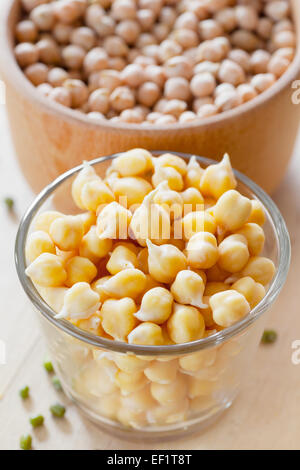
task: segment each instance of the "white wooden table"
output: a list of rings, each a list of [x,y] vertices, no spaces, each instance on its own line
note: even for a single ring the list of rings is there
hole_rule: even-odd
[[[133,449],[137,448],[152,449],[300,449],[300,429],[299,425],[300,399],[300,366],[293,365],[291,361],[292,350],[291,343],[300,338],[299,285],[300,273],[300,200],[299,196],[300,178],[300,135],[294,157],[284,181],[274,197],[286,220],[292,239],[292,263],[287,282],[268,320],[268,326],[277,329],[279,340],[272,346],[260,346],[252,366],[246,386],[233,406],[219,421],[202,434],[168,443],[146,445],[122,441],[105,434],[80,415],[75,406],[68,402],[66,417],[60,421],[51,419],[48,407],[58,400],[65,401],[53,388],[42,364],[46,351],[30,305],[18,281],[13,260],[14,242],[19,218],[32,200],[33,195],[18,168],[10,138],[4,106],[0,106],[0,293],[0,339],[6,343],[7,363],[0,366],[0,449],[18,449],[20,435],[30,431],[29,416],[41,412],[46,418],[45,426],[33,432],[34,447],[38,449]],[[16,204],[16,216],[10,216],[2,202],[5,196],[12,196]],[[18,390],[28,384],[31,390],[31,399],[25,403],[18,397]]]

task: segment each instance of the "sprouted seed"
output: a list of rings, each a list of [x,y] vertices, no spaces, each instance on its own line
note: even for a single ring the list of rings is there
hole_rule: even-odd
[[[27,399],[29,396],[29,392],[30,390],[28,386],[26,386],[20,390],[19,393],[19,394],[22,399]]]
[[[23,450],[31,450],[32,446],[32,439],[31,435],[27,434],[29,435],[25,435],[21,436],[20,441],[20,448]]]
[[[37,416],[30,418],[30,423],[34,429],[35,428],[36,428],[43,425],[44,423],[44,417],[41,415],[37,415]]]
[[[264,344],[270,344],[275,342],[277,338],[277,334],[276,331],[272,330],[265,330],[262,337],[261,342]]]
[[[63,418],[65,414],[66,410],[66,408],[62,405],[58,403],[56,404],[51,406],[50,409],[51,412],[53,416],[59,418]]]

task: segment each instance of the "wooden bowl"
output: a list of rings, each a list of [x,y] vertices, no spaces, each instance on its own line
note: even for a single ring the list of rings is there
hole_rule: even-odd
[[[270,193],[278,186],[283,177],[293,150],[300,117],[300,105],[292,104],[292,95],[295,91],[292,87],[293,81],[300,77],[300,46],[293,62],[286,73],[268,90],[250,102],[230,111],[204,120],[200,123],[179,124],[172,126],[153,126],[145,128],[139,125],[113,124],[106,122],[100,124],[89,122],[85,115],[52,102],[41,96],[26,78],[15,61],[13,50],[15,25],[19,17],[20,9],[18,0],[7,0],[0,23],[0,67],[1,75],[6,84],[6,96],[7,108],[13,140],[20,165],[25,176],[34,190],[39,191],[58,175],[82,162],[96,157],[110,154],[136,147],[144,147],[150,150],[162,149],[194,153],[219,160],[225,152],[229,153],[234,167],[247,175]],[[298,40],[300,45],[300,1],[292,0]]]

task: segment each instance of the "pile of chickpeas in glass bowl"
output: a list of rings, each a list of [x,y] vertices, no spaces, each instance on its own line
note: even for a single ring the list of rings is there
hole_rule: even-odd
[[[163,125],[193,122],[230,110],[251,100],[271,87],[285,72],[293,60],[296,46],[296,37],[288,0],[55,0],[21,0],[24,14],[15,28],[15,56],[25,75],[42,95],[60,104],[86,114],[94,122],[102,121]]]
[[[19,266],[19,274],[25,284],[30,280],[41,297],[52,310],[43,325],[58,373],[68,394],[97,422],[127,430],[142,430],[152,433],[181,431],[216,415],[231,404],[261,335],[261,328],[251,315],[258,308],[261,314],[268,306],[269,287],[278,270],[283,284],[282,269],[287,271],[288,261],[275,253],[283,250],[288,238],[280,215],[277,228],[285,233],[281,241],[276,243],[275,227],[263,205],[250,190],[243,196],[227,155],[218,163],[202,166],[196,157],[186,159],[170,152],[154,156],[145,149],[133,149],[124,153],[84,163],[81,169],[59,179],[38,202],[39,212],[33,207],[25,232],[22,222],[17,241],[26,260],[23,269]],[[67,199],[67,190],[63,182],[72,182],[68,187],[78,212],[69,214],[43,208],[41,201]],[[35,304],[41,313],[46,307]],[[276,295],[282,287],[277,284]],[[240,324],[239,330],[231,330]]]

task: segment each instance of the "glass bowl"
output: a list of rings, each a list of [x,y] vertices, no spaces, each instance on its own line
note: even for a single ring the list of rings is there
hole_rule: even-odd
[[[67,321],[54,319],[55,313],[42,297],[24,271],[26,267],[25,250],[26,239],[31,230],[32,221],[39,212],[52,209],[75,214],[81,212],[75,207],[71,197],[71,184],[77,173],[82,169],[81,165],[61,175],[40,193],[29,208],[21,221],[16,241],[15,256],[19,279],[39,318],[54,365],[65,392],[87,416],[102,428],[115,435],[129,439],[154,439],[171,438],[199,430],[214,420],[232,404],[250,367],[263,331],[263,313],[270,308],[285,283],[290,261],[290,246],[289,235],[284,221],[277,207],[268,195],[247,177],[235,171],[239,191],[249,198],[255,198],[262,202],[266,210],[266,221],[264,227],[266,239],[263,255],[272,259],[276,267],[276,275],[270,284],[263,300],[242,320],[230,327],[198,341],[182,344],[159,346],[138,346],[103,338],[77,328]],[[104,176],[105,171],[117,154],[96,159],[90,162],[100,176]],[[217,162],[201,157],[196,157],[203,167]],[[191,155],[175,152],[182,157],[188,160]],[[152,152],[157,155],[164,152]]]

